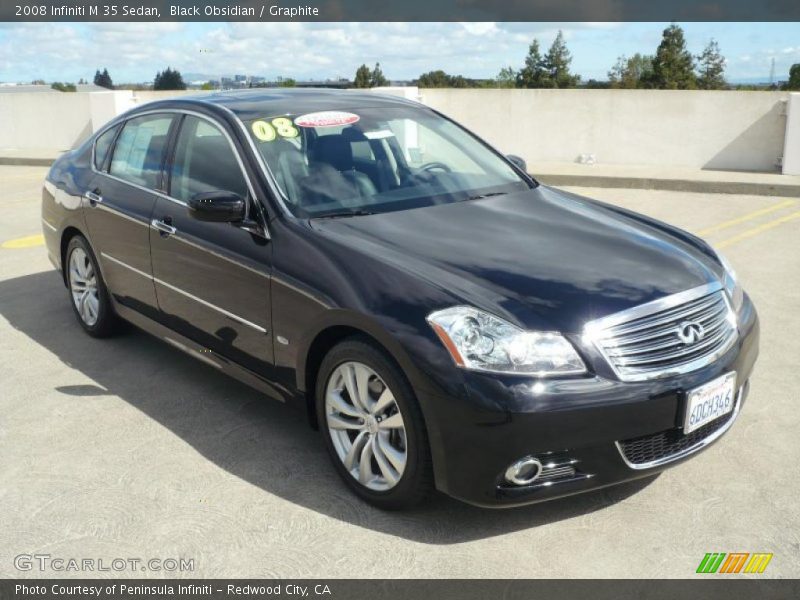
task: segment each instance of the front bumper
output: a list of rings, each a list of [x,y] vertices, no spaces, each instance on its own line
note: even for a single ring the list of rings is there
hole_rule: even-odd
[[[759,330],[758,318],[750,300],[746,299],[739,315],[739,336],[737,342],[718,360],[698,370],[675,377],[632,383],[595,376],[587,378],[543,381],[464,372],[464,394],[443,394],[426,402],[437,487],[445,493],[472,504],[489,507],[522,505],[587,491],[651,475],[690,458],[721,437],[735,421],[747,395],[750,375],[758,354]],[[680,430],[685,403],[685,392],[730,371],[737,371],[737,403],[733,413],[691,439],[684,438]],[[556,468],[569,467],[559,473],[574,471],[574,476],[536,481],[530,486],[514,486],[506,483],[502,474],[511,463],[526,456],[534,456],[544,464]],[[660,450],[676,450],[655,461],[640,457],[657,442]],[[625,459],[625,447],[631,452],[636,464]]]

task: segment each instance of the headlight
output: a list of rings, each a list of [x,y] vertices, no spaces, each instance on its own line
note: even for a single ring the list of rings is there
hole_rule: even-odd
[[[742,305],[744,297],[743,289],[739,282],[735,271],[730,263],[720,252],[715,250],[717,256],[724,269],[725,273],[723,282],[725,289],[732,304],[734,311],[738,313]]]
[[[427,319],[457,365],[463,368],[481,371],[515,374],[526,374],[538,376],[578,374],[586,371],[585,365],[571,344],[559,333],[525,331],[489,313],[467,306],[458,306],[431,313]]]

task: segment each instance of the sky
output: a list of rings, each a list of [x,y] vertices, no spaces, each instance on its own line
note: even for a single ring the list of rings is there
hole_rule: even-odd
[[[261,75],[273,79],[279,76],[305,79],[352,78],[359,64],[380,62],[385,75],[392,80],[412,79],[434,68],[474,78],[493,78],[503,66],[521,67],[530,42],[535,36],[546,50],[561,28],[573,57],[572,70],[586,79],[604,80],[619,55],[654,53],[666,23],[289,23],[0,23],[0,82],[28,82],[34,79],[77,82],[81,78],[92,80],[95,70],[107,68],[116,83],[152,81],[156,72],[170,66],[184,73]],[[800,62],[800,23],[682,23],[690,52],[698,55],[711,38],[716,38],[727,61],[726,77],[733,82],[769,79],[771,59],[775,59],[776,81],[787,80],[790,66]]]

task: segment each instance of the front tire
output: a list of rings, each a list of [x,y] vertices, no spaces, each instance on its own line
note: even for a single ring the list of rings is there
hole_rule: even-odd
[[[65,258],[65,271],[66,281],[73,310],[81,326],[89,335],[100,338],[112,335],[118,330],[118,319],[113,311],[106,286],[98,266],[96,258],[87,240],[79,234],[69,241]]]
[[[395,510],[408,508],[424,500],[434,488],[429,447],[422,414],[414,394],[403,373],[385,352],[368,341],[355,338],[344,341],[333,348],[323,361],[317,378],[316,395],[317,415],[329,454],[337,471],[345,482],[359,497],[382,509]]]

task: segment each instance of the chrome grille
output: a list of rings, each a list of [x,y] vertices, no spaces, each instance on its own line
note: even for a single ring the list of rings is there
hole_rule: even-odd
[[[709,284],[612,315],[588,324],[585,333],[608,362],[620,379],[626,381],[637,381],[667,376],[696,369],[716,359],[732,345],[736,338],[735,318],[726,296],[719,284]]]

